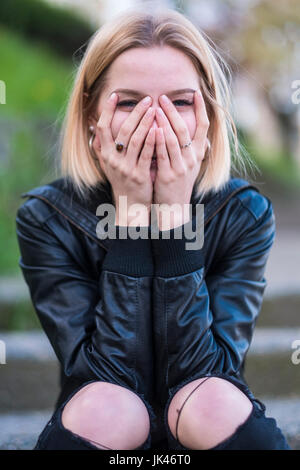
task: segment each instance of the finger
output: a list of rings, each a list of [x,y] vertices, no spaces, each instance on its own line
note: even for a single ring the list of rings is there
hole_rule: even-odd
[[[157,118],[159,125],[163,130],[165,141],[168,153],[170,157],[170,164],[174,170],[178,169],[182,167],[182,157],[178,139],[173,130],[167,117],[162,109],[158,107],[157,114]]]
[[[197,144],[203,149],[206,141],[206,137],[209,126],[209,122],[206,110],[206,108],[203,96],[199,89],[194,94],[195,107],[196,123],[196,131],[193,140]]]
[[[154,114],[154,110],[151,106],[144,115],[141,120],[136,130],[133,134],[129,142],[126,155],[126,163],[130,168],[134,168],[136,166],[138,158],[142,149],[145,139],[149,131],[149,129],[153,122]]]
[[[159,127],[159,128],[156,129],[156,145],[157,165],[157,171],[163,174],[167,174],[165,173],[170,170],[170,162],[165,142],[163,129]]]
[[[116,106],[118,99],[118,95],[114,92],[108,99],[105,104],[103,110],[100,115],[97,125],[97,129],[99,132],[102,146],[108,147],[114,145],[114,142],[111,129],[111,124],[114,114]]]
[[[132,136],[140,122],[142,118],[148,109],[152,101],[151,97],[147,96],[136,105],[134,109],[125,120],[122,125],[117,136],[116,140],[122,142],[127,148],[127,154],[128,152],[128,148],[130,144],[130,140]]]
[[[184,121],[169,98],[165,95],[160,96],[160,102],[162,106],[164,112],[178,140],[180,146],[184,145],[190,141],[190,137],[188,129]]]
[[[138,162],[139,167],[144,171],[149,171],[150,169],[152,158],[154,152],[155,138],[155,129],[151,128],[148,133],[145,140],[144,146],[139,159]]]

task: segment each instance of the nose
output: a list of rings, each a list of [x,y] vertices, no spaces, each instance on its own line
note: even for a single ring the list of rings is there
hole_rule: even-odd
[[[156,111],[160,106],[160,105],[159,101],[155,101],[153,98],[151,106],[154,108],[155,114],[153,122],[151,128],[156,129],[159,127],[158,123],[156,119]]]

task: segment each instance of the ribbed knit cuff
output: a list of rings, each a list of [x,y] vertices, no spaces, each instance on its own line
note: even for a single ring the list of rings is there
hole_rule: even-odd
[[[191,247],[196,248],[199,244],[199,240],[197,241],[196,233],[192,238],[187,238],[185,234],[189,233],[187,229],[191,230],[192,224],[192,220],[183,225],[169,230],[162,231],[158,231],[158,239],[152,238],[151,240],[154,263],[154,276],[167,277],[172,277],[182,275],[196,271],[204,265],[204,257],[202,248],[190,249]],[[180,238],[175,238],[175,232],[179,233]],[[169,238],[162,238],[164,234],[168,234]],[[191,244],[188,249],[186,244]]]
[[[145,231],[147,238],[138,238],[136,239],[130,238],[130,233],[128,233],[127,227],[116,226],[116,238],[111,240],[111,246],[104,259],[102,266],[102,270],[110,271],[135,277],[153,276],[154,272],[154,266],[151,246],[150,233],[150,226],[141,227],[136,231]],[[126,238],[120,238],[120,236],[126,236]]]

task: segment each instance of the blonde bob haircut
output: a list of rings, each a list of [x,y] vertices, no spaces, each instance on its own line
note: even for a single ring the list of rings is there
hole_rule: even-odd
[[[150,3],[146,9],[145,4],[124,10],[97,30],[90,39],[85,52],[76,72],[74,84],[68,102],[62,126],[60,154],[60,173],[70,179],[81,195],[95,186],[107,182],[98,161],[93,158],[88,143],[90,136],[88,117],[95,114],[99,97],[107,85],[110,65],[123,52],[132,48],[148,48],[167,45],[180,50],[190,58],[199,76],[199,86],[204,98],[210,124],[207,136],[211,144],[209,155],[203,162],[194,187],[196,196],[204,196],[207,192],[220,190],[230,178],[233,156],[245,169],[241,153],[242,147],[238,140],[236,127],[231,115],[231,92],[226,74],[231,78],[229,67],[211,44],[211,40],[180,12],[166,7],[156,7]]]

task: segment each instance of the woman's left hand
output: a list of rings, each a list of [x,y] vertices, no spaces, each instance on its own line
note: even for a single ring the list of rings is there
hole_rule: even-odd
[[[194,99],[197,128],[191,145],[183,149],[180,147],[190,142],[191,140],[187,126],[173,104],[168,98],[167,104],[160,99],[162,105],[163,111],[161,116],[156,110],[156,118],[159,126],[156,130],[156,141],[157,169],[156,178],[154,184],[154,192],[153,203],[158,205],[167,204],[165,208],[158,206],[157,221],[160,230],[166,230],[181,225],[189,220],[189,216],[184,218],[184,204],[190,204],[193,187],[200,170],[202,161],[206,152],[208,141],[206,137],[209,126],[209,122],[205,106],[204,100],[200,91],[194,93]],[[174,219],[170,226],[168,222],[168,217],[163,217],[163,213],[170,213],[168,207],[175,203],[181,207],[180,211],[172,212]],[[160,221],[159,213],[162,219]]]

